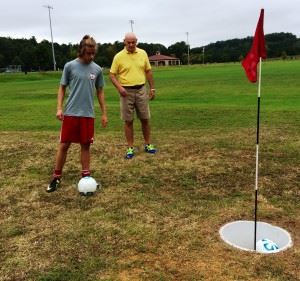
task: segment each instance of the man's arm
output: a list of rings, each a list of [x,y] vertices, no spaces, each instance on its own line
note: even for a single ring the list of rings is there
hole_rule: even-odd
[[[118,91],[121,96],[125,97],[127,96],[127,92],[126,91],[122,86],[117,79],[116,75],[110,72],[109,75],[110,79],[115,87]]]
[[[61,120],[62,122],[63,118],[63,103],[66,90],[66,86],[64,85],[60,85],[58,90],[57,99],[57,111],[56,115],[57,119]]]
[[[150,100],[151,100],[155,98],[155,90],[154,81],[151,69],[149,70],[148,70],[145,72],[146,78],[148,82],[150,89],[150,94],[149,92]]]
[[[102,127],[106,127],[108,122],[106,109],[105,96],[103,88],[98,88],[96,93],[99,103],[100,108],[102,113],[101,124],[102,122]]]

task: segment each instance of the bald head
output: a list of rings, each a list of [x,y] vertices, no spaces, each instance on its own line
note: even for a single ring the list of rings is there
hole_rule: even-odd
[[[137,37],[136,36],[133,32],[129,32],[125,34],[124,40],[136,40],[137,42]]]
[[[136,35],[132,32],[128,32],[130,33],[126,33],[124,38],[124,42],[126,49],[129,53],[131,53],[135,52],[136,49],[137,39]]]

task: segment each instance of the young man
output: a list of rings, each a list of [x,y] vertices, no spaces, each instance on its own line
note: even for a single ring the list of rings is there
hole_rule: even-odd
[[[94,133],[94,95],[95,89],[102,115],[101,121],[104,128],[107,124],[107,120],[104,90],[104,81],[101,67],[93,62],[96,52],[96,43],[94,39],[88,35],[85,35],[79,45],[78,54],[78,58],[67,63],[64,68],[57,97],[57,111],[56,116],[62,123],[59,148],[56,157],[56,161],[52,179],[46,190],[48,192],[54,192],[59,186],[61,181],[62,171],[66,160],[68,149],[72,143],[79,143],[81,147],[81,151],[80,156],[82,168],[82,177],[90,176],[90,144],[93,143]],[[63,112],[63,103],[67,86],[69,87],[69,95]]]
[[[128,147],[125,158],[130,160],[134,155],[134,147],[133,149],[134,139],[133,120],[134,110],[136,111],[137,115],[140,120],[145,144],[145,152],[155,154],[156,150],[154,146],[151,142],[150,117],[149,101],[155,98],[155,90],[151,67],[148,57],[145,51],[136,47],[137,43],[137,39],[134,33],[128,33],[125,35],[124,42],[125,48],[114,56],[110,72],[110,78],[120,95],[120,99],[121,119],[125,122],[124,129]],[[147,79],[150,89],[149,94],[145,85]]]

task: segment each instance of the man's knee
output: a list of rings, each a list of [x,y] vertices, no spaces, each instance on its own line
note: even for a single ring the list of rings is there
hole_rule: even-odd
[[[149,125],[149,119],[140,119],[140,120],[143,126],[144,125]]]
[[[90,143],[86,143],[86,144],[81,143],[80,145],[82,150],[89,150],[90,148]]]
[[[70,146],[70,143],[60,143],[60,150],[64,152],[67,152]]]
[[[134,126],[133,125],[133,120],[129,120],[131,121],[125,121],[125,126],[130,127]]]

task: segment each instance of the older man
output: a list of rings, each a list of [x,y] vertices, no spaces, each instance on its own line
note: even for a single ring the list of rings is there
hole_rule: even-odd
[[[125,35],[124,42],[125,48],[114,56],[110,71],[110,78],[120,95],[120,104],[121,118],[124,122],[124,129],[128,147],[126,153],[125,158],[130,159],[134,157],[134,131],[133,127],[134,111],[136,111],[137,116],[140,120],[144,139],[144,145],[145,152],[153,154],[157,152],[154,146],[151,142],[150,115],[149,101],[155,98],[155,90],[153,77],[149,60],[146,52],[143,50],[137,47],[137,36],[133,33],[128,33]],[[149,91],[146,87],[146,79],[149,85]]]

